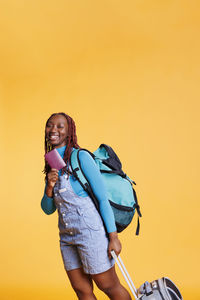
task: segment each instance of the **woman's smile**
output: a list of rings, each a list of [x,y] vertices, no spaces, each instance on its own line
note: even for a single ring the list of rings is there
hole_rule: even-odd
[[[50,133],[48,137],[49,139],[49,141],[54,141],[58,139],[59,139],[59,135],[52,134]]]

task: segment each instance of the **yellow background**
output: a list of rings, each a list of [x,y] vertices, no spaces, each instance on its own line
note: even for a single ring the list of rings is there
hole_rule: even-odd
[[[140,237],[135,237],[136,219],[120,237],[123,245],[122,257],[137,287],[146,280],[151,280],[164,276],[170,277],[179,287],[185,299],[200,299],[199,255],[200,251],[199,234],[199,195],[200,152],[199,131],[199,95],[200,61],[199,24],[199,1],[157,0],[148,1],[138,0],[126,1],[106,0],[53,0],[0,0],[0,51],[1,147],[0,151],[1,177],[1,207],[0,212],[1,240],[0,255],[1,261],[0,274],[1,300],[35,299],[39,300],[68,299],[76,299],[67,279],[62,263],[58,242],[57,212],[50,216],[45,215],[39,207],[44,187],[43,165],[44,145],[44,124],[51,113],[63,111],[72,116],[76,122],[80,145],[93,151],[103,142],[109,144],[115,149],[123,163],[123,168],[137,183],[136,189],[142,210],[141,233]],[[107,299],[102,293],[96,290],[97,299]]]

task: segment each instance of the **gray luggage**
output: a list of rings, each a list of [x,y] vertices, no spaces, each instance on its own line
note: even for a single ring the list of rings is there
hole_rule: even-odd
[[[183,300],[183,299],[177,287],[169,278],[165,277],[159,279],[151,282],[146,281],[145,283],[141,285],[139,289],[136,289],[126,269],[120,256],[117,257],[114,251],[111,251],[111,253],[118,266],[122,273],[132,293],[136,300]]]
[[[164,277],[149,283],[150,282],[145,282],[138,290],[138,299],[145,300],[171,300],[181,300],[183,299],[180,293],[180,292],[176,286],[169,278],[165,277]]]

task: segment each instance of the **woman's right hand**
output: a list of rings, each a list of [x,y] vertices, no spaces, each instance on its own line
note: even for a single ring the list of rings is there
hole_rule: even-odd
[[[53,168],[52,168],[47,175],[47,185],[50,189],[50,187],[52,188],[54,187],[56,182],[58,179],[58,170]]]
[[[45,192],[47,196],[52,198],[53,196],[53,189],[57,180],[58,180],[58,170],[53,168],[48,172],[47,177],[47,183]]]
[[[118,256],[120,253],[122,248],[120,240],[119,241],[117,232],[112,232],[110,233],[109,234],[109,240],[108,251],[108,255],[110,259],[112,258],[111,251],[114,250],[115,254]]]

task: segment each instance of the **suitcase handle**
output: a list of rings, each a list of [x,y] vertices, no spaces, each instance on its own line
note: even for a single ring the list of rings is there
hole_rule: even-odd
[[[147,280],[144,284],[145,292],[146,296],[148,296],[154,293],[153,292],[151,285]]]
[[[117,264],[129,287],[132,293],[136,300],[140,299],[137,296],[137,290],[135,286],[132,281],[130,276],[121,258],[119,254],[118,258],[116,254],[115,253],[113,249],[111,252],[111,254],[113,258]]]

